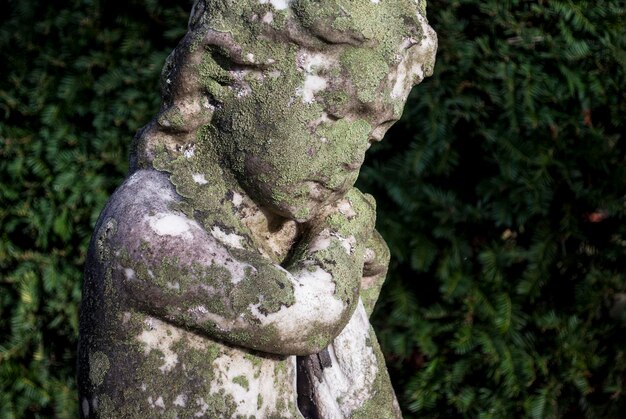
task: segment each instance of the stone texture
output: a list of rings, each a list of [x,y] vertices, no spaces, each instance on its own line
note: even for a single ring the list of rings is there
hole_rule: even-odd
[[[366,150],[399,118],[411,87],[432,73],[437,38],[425,19],[425,2],[412,0],[348,1],[263,0],[257,1],[206,1],[195,1],[187,34],[169,57],[162,74],[163,105],[157,117],[138,133],[133,144],[130,174],[103,209],[91,242],[86,269],[80,329],[79,380],[81,417],[286,417],[361,418],[400,417],[399,410],[376,338],[368,319],[385,277],[390,252],[375,229],[375,201],[353,187]]]

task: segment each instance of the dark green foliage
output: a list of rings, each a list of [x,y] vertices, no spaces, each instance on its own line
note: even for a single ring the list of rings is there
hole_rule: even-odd
[[[190,2],[131,0],[124,2],[77,0],[54,1],[16,0],[2,7],[0,22],[0,179],[0,418],[38,416],[76,417],[78,407],[75,380],[78,305],[86,249],[96,218],[112,191],[120,182],[127,168],[128,146],[136,130],[155,114],[159,107],[158,77],[165,58],[185,31]]]
[[[390,134],[389,142],[378,147],[362,177],[363,184],[379,199],[379,227],[390,244],[394,263],[376,323],[407,416],[489,418],[522,417],[622,417],[626,407],[626,315],[616,302],[626,291],[626,145],[622,133],[626,131],[626,18],[623,1],[572,1],[430,0],[429,21],[439,34],[440,46],[434,76],[414,91],[402,122]]]
[[[440,48],[434,76],[416,89],[403,119],[370,158],[360,183],[379,198],[379,225],[393,252],[392,274],[378,308],[377,326],[405,414],[417,417],[620,417],[626,406],[623,390],[626,377],[626,315],[615,299],[626,294],[626,279],[622,261],[626,255],[626,146],[622,137],[626,108],[626,38],[624,4],[619,1],[575,1],[430,0],[429,20],[439,34]],[[166,56],[184,32],[190,4],[187,0],[129,0],[123,3],[83,0],[48,2],[13,0],[0,13],[0,388],[0,417],[76,417],[77,405],[74,376],[78,304],[85,251],[97,214],[126,171],[128,146],[135,131],[158,111],[158,74]]]

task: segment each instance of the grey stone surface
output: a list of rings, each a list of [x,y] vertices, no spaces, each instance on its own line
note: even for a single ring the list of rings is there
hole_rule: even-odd
[[[89,249],[80,322],[79,378],[81,417],[276,417],[369,418],[401,416],[378,344],[368,319],[385,277],[390,252],[375,228],[375,201],[353,187],[366,151],[400,116],[410,88],[432,72],[437,41],[425,18],[425,2],[410,0],[311,1],[300,0],[196,1],[186,35],[168,59],[162,74],[163,105],[159,113],[134,139],[129,176],[109,200],[98,221]]]

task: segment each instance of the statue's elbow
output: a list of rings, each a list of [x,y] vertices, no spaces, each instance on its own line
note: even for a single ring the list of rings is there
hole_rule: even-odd
[[[304,356],[315,354],[320,352],[331,344],[335,337],[334,331],[327,330],[321,329],[323,330],[316,330],[308,334],[308,336],[304,336],[296,342],[293,342],[293,355]]]

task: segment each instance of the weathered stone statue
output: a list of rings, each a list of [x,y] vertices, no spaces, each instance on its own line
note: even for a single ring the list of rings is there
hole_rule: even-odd
[[[424,0],[197,0],[191,15],[188,33],[168,59],[162,74],[163,105],[157,117],[138,133],[133,146],[129,176],[107,204],[97,224],[88,256],[81,314],[79,358],[80,411],[83,417],[267,417],[376,418],[401,416],[374,332],[368,320],[385,276],[389,256],[385,243],[375,229],[375,201],[353,187],[366,150],[399,118],[410,88],[432,72],[437,39],[426,21]]]

